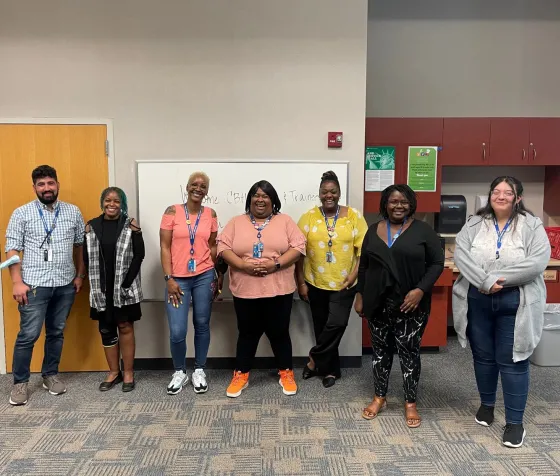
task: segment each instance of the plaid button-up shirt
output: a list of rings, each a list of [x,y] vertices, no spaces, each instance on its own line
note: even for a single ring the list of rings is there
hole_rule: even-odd
[[[28,286],[53,287],[65,286],[70,283],[75,277],[76,272],[73,257],[74,246],[83,246],[85,226],[82,215],[78,207],[58,200],[51,211],[37,199],[16,209],[11,216],[6,233],[6,240],[5,253],[12,250],[23,251],[22,270],[22,279]],[[51,234],[50,245],[46,239],[47,233],[39,209],[41,210],[48,229],[52,229],[57,211],[58,215],[54,229]],[[52,261],[45,260],[45,252],[51,249]]]

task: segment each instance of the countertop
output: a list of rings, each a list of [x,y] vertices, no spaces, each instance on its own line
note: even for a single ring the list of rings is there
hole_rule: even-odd
[[[454,274],[459,272],[458,268],[455,267],[453,260],[445,260],[444,266],[453,270]],[[548,268],[560,268],[560,260],[552,259],[551,259],[548,264]]]

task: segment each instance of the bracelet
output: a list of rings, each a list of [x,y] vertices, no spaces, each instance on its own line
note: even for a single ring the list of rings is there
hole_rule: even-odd
[[[86,274],[80,274],[76,275],[76,278],[84,279],[86,278]]]

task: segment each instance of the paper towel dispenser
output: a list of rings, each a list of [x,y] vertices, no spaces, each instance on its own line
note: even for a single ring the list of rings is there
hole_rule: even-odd
[[[435,214],[434,226],[436,233],[447,234],[451,234],[458,233],[466,222],[467,210],[467,206],[465,197],[461,195],[442,195],[440,201],[440,212]]]

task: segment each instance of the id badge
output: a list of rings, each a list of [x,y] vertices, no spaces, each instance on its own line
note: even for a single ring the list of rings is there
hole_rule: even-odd
[[[258,242],[260,243],[254,243],[253,248],[253,258],[262,258],[262,254],[263,252],[264,246],[262,242]]]
[[[332,263],[333,261],[333,252],[331,251],[327,251],[326,254],[326,262],[328,263]]]
[[[48,249],[44,250],[44,261],[47,262],[52,262],[53,260],[53,253],[52,249]]]
[[[192,258],[188,260],[188,272],[192,273],[196,272],[196,260]]]

